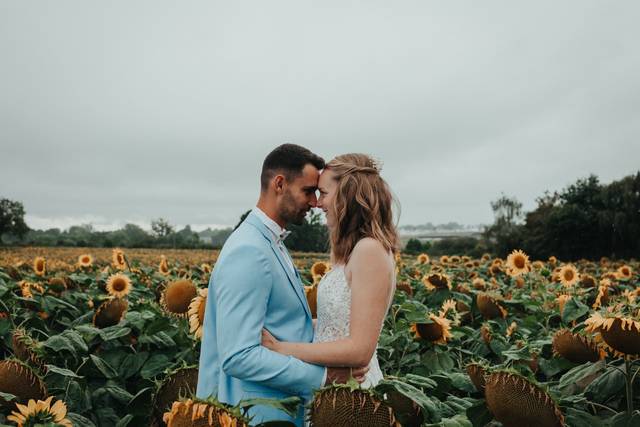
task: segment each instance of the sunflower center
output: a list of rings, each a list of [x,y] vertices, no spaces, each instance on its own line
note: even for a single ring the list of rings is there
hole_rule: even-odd
[[[516,256],[514,260],[514,265],[519,269],[523,269],[525,266],[525,261],[524,257],[520,256]]]
[[[564,276],[565,280],[570,281],[575,277],[573,271],[571,270],[567,270],[566,272],[565,270]]]
[[[116,291],[122,291],[126,289],[126,282],[125,280],[121,278],[116,278],[118,279],[115,279],[112,285],[113,289]]]

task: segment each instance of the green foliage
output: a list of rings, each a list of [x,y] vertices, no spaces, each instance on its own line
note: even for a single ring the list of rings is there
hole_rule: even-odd
[[[3,198],[4,199],[0,199],[0,243],[2,243],[3,236],[11,239],[11,237],[16,237],[20,238],[26,234],[29,229],[24,220],[25,211],[22,203]]]
[[[500,256],[505,256],[512,250],[516,248],[524,249],[532,258],[545,259],[552,255],[562,260],[597,259],[604,256],[622,258],[632,258],[640,252],[640,172],[607,185],[601,184],[596,176],[592,175],[585,179],[580,179],[560,192],[546,193],[537,200],[538,206],[533,211],[526,213],[524,224],[518,224],[517,219],[521,216],[517,200],[503,197],[492,204],[496,218],[494,224],[485,230],[485,236],[493,247],[493,252]]]

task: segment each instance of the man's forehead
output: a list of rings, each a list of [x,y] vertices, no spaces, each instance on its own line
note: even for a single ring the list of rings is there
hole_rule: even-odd
[[[319,171],[314,165],[308,164],[303,168],[302,173],[298,178],[304,187],[316,187],[318,182],[319,175]]]

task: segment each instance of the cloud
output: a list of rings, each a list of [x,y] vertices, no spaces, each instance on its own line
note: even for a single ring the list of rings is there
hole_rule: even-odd
[[[499,2],[440,4],[411,1],[391,5],[387,2],[272,2],[260,4],[194,2],[178,7],[168,2],[133,1],[126,6],[73,1],[57,4],[8,1],[1,15],[0,137],[3,165],[0,171],[0,195],[22,201],[34,223],[64,224],[69,220],[91,218],[104,225],[164,217],[177,224],[232,224],[257,201],[259,172],[263,158],[274,146],[288,141],[304,145],[327,158],[346,152],[368,152],[384,160],[383,174],[402,202],[401,224],[458,222],[472,224],[491,222],[490,202],[503,192],[518,197],[529,210],[545,190],[557,190],[593,172],[606,182],[635,172],[640,155],[638,111],[640,107],[640,60],[636,46],[640,31],[635,21],[640,5],[632,2],[540,2],[516,5]]]

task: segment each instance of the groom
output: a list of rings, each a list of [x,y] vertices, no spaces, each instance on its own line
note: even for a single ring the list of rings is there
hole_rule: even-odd
[[[303,147],[285,143],[273,150],[264,160],[261,176],[261,191],[257,205],[227,240],[219,256],[210,280],[201,350],[197,394],[200,399],[215,395],[220,401],[234,405],[243,399],[256,398],[282,399],[291,396],[299,396],[308,402],[312,397],[312,391],[332,382],[346,382],[350,376],[350,368],[328,368],[307,363],[292,357],[273,352],[261,345],[261,333],[264,326],[279,340],[295,342],[312,342],[314,333],[312,319],[300,277],[283,242],[289,232],[284,229],[287,223],[302,224],[307,212],[317,204],[316,193],[319,171],[325,167],[324,160]],[[255,423],[273,420],[289,420],[302,427],[304,420],[304,410],[301,406],[296,417],[292,418],[279,410],[265,406],[255,406],[249,413]],[[354,377],[361,383],[368,368],[353,370]]]

